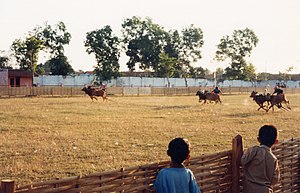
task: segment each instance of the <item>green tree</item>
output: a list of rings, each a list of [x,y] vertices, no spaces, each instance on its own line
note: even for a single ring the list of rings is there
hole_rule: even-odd
[[[45,23],[45,26],[37,26],[34,30],[36,34],[37,37],[42,40],[44,45],[47,50],[54,58],[60,55],[61,56],[64,52],[64,45],[68,45],[69,44],[71,39],[71,35],[67,30],[66,25],[62,22],[58,22],[53,28],[49,23]]]
[[[67,75],[73,73],[74,71],[72,67],[69,63],[67,58],[64,54],[64,45],[68,45],[69,44],[71,39],[71,35],[67,30],[66,25],[62,22],[58,22],[58,24],[57,24],[53,27],[47,23],[45,23],[45,26],[39,26],[34,29],[35,33],[37,34],[36,36],[40,38],[42,40],[47,52],[50,53],[50,58],[44,65],[44,69],[49,69],[51,74],[56,75]]]
[[[255,67],[251,62],[250,64],[246,66],[244,70],[245,78],[244,80],[254,82],[256,81],[257,76],[256,72]]]
[[[111,27],[107,25],[103,27],[103,28],[99,30],[95,30],[87,33],[85,43],[86,50],[88,54],[92,54],[91,53],[95,54],[97,65],[95,68],[95,71],[100,80],[109,80],[112,78],[118,77],[119,75],[119,67],[120,69],[119,62],[120,52],[119,45],[119,41],[118,37],[113,35]]]
[[[223,37],[220,41],[220,44],[216,47],[218,47],[215,58],[219,61],[225,61],[226,59],[230,59],[231,63],[229,68],[228,66],[225,70],[225,76],[229,79],[237,79],[244,80],[248,77],[245,75],[245,71],[248,65],[246,61],[246,57],[250,57],[252,51],[255,46],[256,48],[257,42],[258,44],[258,39],[253,30],[247,28],[243,30],[234,30],[233,34],[231,38],[228,36]]]
[[[189,66],[188,73],[189,71],[189,77],[191,78],[200,79],[204,79],[208,72],[208,70],[201,67],[195,67]]]
[[[3,55],[1,56],[0,57],[0,70],[1,68],[4,69],[10,69],[13,67],[9,66],[9,57]]]
[[[35,35],[29,34],[27,38],[25,40],[17,39],[12,43],[11,50],[12,50],[17,62],[20,66],[20,69],[24,70],[28,70],[32,72],[34,76],[34,74],[37,66],[38,58],[39,51],[43,49],[44,48],[43,41],[37,38]]]
[[[257,81],[265,81],[270,79],[271,75],[272,74],[264,72],[262,73],[258,73],[257,76]]]
[[[191,64],[191,62],[196,62],[202,57],[201,54],[200,48],[202,47],[204,43],[203,38],[203,33],[201,29],[202,28],[197,28],[192,25],[191,26],[182,30],[182,35],[180,45],[179,54],[179,58],[183,64]]]
[[[0,68],[7,68],[8,61],[8,57],[2,56],[0,56]]]
[[[169,31],[166,36],[165,39],[164,52],[168,54],[171,58],[172,57],[179,59],[179,55],[181,46],[181,41],[182,37],[180,37],[180,32],[179,34],[178,30],[173,30],[175,31]]]
[[[71,73],[74,73],[74,71],[72,67],[69,63],[66,56],[63,55],[65,54],[62,54],[57,56],[53,58],[52,58],[45,63],[45,66],[48,66],[52,75],[61,75],[65,76]]]
[[[25,40],[20,39],[16,39],[13,43],[11,47],[13,54],[16,58],[17,62],[20,66],[20,69],[32,71],[34,75],[36,71],[39,53],[42,51],[48,52],[51,56],[50,55],[51,65],[63,65],[50,69],[65,69],[61,73],[57,73],[64,76],[66,68],[69,72],[67,73],[72,73],[74,70],[70,68],[70,64],[66,62],[67,60],[65,55],[64,57],[64,50],[63,45],[70,43],[71,34],[66,31],[66,28],[63,22],[59,22],[56,26],[56,28],[52,29],[52,26],[46,23],[45,27],[37,26],[31,33],[30,31]],[[39,66],[39,72],[44,72]],[[60,59],[63,61],[58,61]],[[52,74],[57,74],[56,72]]]
[[[169,78],[173,76],[174,72],[174,66],[177,62],[177,59],[173,57],[169,57],[169,55],[165,53],[161,53],[159,56],[160,58],[159,62],[159,66],[158,68],[160,73],[162,77],[167,77],[168,87],[170,87],[170,83]]]
[[[135,17],[125,19],[122,25],[122,38],[123,46],[129,59],[127,63],[128,69],[134,71],[137,64],[141,70],[153,69],[156,74],[158,71],[158,66],[160,58],[159,55],[162,51],[163,46],[167,32],[165,32],[163,28],[157,24],[153,23],[151,19],[149,18],[144,19],[144,20],[139,17],[133,16]],[[172,55],[169,56],[172,57]]]
[[[187,82],[186,77],[192,77],[196,75],[197,70],[202,70],[201,68],[197,69],[193,69],[191,65],[192,62],[197,62],[201,57],[201,53],[200,48],[204,45],[203,37],[203,33],[201,29],[192,25],[186,28],[184,28],[180,34],[177,30],[169,32],[167,37],[165,41],[164,51],[171,56],[176,58],[179,61],[175,67],[176,71],[175,72],[175,77],[181,77],[185,78],[186,85],[187,87]],[[190,76],[189,73],[193,73]]]
[[[36,73],[40,75],[44,75],[48,72],[49,74],[50,70],[51,69],[48,69],[44,66],[46,65],[41,63],[39,64],[38,64],[36,69]]]
[[[294,68],[295,67],[291,66],[289,67],[284,71],[286,72],[279,72],[279,80],[283,80],[286,84],[288,80],[291,80],[291,74],[290,73]]]
[[[224,69],[220,67],[216,69],[216,74],[217,84],[219,82],[223,82],[224,80],[224,76],[223,78],[224,74]]]

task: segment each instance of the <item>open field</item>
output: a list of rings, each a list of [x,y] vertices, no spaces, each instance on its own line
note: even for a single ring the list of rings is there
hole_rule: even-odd
[[[224,104],[220,105],[209,104],[205,105],[199,104],[197,96],[111,97],[109,101],[105,103],[101,101],[93,102],[87,97],[61,98],[12,98],[0,99],[0,179],[15,179],[18,184],[22,184],[50,179],[91,173],[160,161],[169,159],[166,154],[167,143],[173,138],[180,136],[188,138],[192,145],[191,157],[193,156],[231,149],[231,139],[239,133],[244,137],[246,147],[255,144],[258,128],[264,124],[274,124],[280,130],[279,139],[281,140],[300,137],[300,95],[287,94],[293,111],[285,112],[277,109],[273,112],[256,111],[257,106],[248,95],[229,95],[221,96]]]

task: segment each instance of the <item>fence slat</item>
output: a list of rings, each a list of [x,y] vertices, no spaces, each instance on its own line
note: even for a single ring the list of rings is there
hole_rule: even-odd
[[[14,193],[15,191],[15,182],[12,180],[2,180],[1,183],[1,190],[0,192],[3,193]]]
[[[232,191],[230,192],[235,193],[239,193],[240,191],[240,165],[241,157],[243,152],[242,137],[241,135],[237,135],[233,140],[232,145]]]

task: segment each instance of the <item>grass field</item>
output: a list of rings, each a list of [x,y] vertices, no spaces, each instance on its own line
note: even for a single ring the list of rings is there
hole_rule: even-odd
[[[231,139],[238,134],[243,135],[245,147],[258,143],[256,139],[258,128],[264,124],[273,124],[279,128],[279,140],[300,137],[300,95],[287,95],[293,111],[286,112],[277,109],[273,112],[256,111],[257,106],[248,95],[226,95],[221,97],[223,101],[222,105],[209,104],[205,105],[199,104],[196,96],[112,97],[105,103],[101,101],[93,102],[87,97],[61,98],[14,98],[0,99],[0,179],[14,179],[19,184],[23,184],[56,178],[62,178],[75,175],[86,174],[130,166],[141,165],[169,159],[166,154],[167,143],[173,138],[180,137],[188,138],[192,145],[191,157],[193,156],[231,149]]]

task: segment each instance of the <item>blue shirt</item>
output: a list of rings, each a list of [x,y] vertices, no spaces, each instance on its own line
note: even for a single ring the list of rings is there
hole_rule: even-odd
[[[154,187],[156,191],[156,193],[201,193],[194,176],[191,170],[186,168],[163,168],[159,173],[156,178],[154,185]]]

